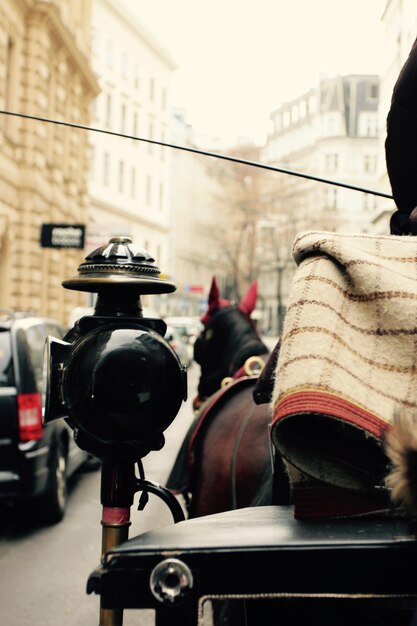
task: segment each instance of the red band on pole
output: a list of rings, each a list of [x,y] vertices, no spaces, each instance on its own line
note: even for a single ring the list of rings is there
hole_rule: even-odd
[[[102,514],[102,522],[108,524],[122,524],[130,521],[130,507],[103,507]]]

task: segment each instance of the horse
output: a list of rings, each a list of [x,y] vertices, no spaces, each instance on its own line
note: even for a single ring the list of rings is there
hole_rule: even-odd
[[[268,403],[256,404],[254,396],[254,389],[263,365],[268,362],[270,355],[269,350],[261,338],[251,315],[255,307],[257,298],[257,283],[253,283],[239,303],[234,305],[228,300],[222,298],[215,276],[210,287],[207,312],[202,316],[203,330],[194,343],[194,359],[200,365],[201,371],[196,398],[193,403],[196,417],[184,440],[166,485],[174,493],[183,495],[186,501],[188,516],[192,518],[249,506],[277,503],[288,503],[288,482],[278,459],[272,454],[269,433],[270,413]],[[275,477],[279,477],[279,486],[277,487]]]

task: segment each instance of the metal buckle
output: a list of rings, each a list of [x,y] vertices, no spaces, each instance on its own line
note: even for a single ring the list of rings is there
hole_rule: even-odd
[[[264,361],[261,357],[257,356],[250,356],[245,362],[244,367],[245,375],[250,376],[259,375],[262,371],[265,365]]]

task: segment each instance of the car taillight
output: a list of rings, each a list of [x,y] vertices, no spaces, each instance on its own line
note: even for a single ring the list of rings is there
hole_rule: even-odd
[[[29,393],[27,394],[18,394],[17,398],[18,408],[19,438],[21,442],[41,439],[43,430],[42,421],[41,394],[37,393]]]

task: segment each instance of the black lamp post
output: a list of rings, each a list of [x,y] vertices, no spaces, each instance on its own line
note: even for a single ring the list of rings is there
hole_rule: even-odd
[[[135,492],[142,491],[139,508],[146,504],[148,492],[156,494],[168,504],[176,522],[185,517],[176,498],[166,489],[145,479],[141,459],[151,451],[161,449],[165,442],[163,432],[171,424],[187,394],[186,370],[164,337],[167,325],[160,318],[144,318],[140,298],[141,294],[158,294],[174,292],[176,285],[160,277],[160,271],[147,251],[137,247],[126,237],[117,237],[89,254],[78,269],[78,275],[63,282],[64,288],[97,293],[95,312],[78,320],[62,341],[49,337],[46,344],[44,390],[44,421],[48,422],[63,416],[73,429],[76,444],[101,460],[102,552],[127,539],[130,522],[130,510]],[[122,625],[123,611],[100,609],[100,626]],[[138,469],[139,477],[135,473],[135,465]]]

